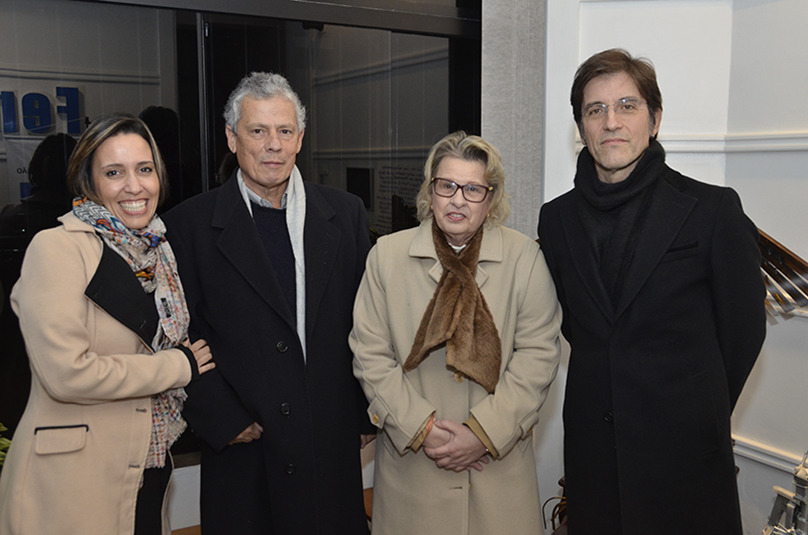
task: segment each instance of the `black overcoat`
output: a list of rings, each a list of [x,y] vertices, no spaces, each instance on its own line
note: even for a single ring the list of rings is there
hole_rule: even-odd
[[[363,510],[359,440],[360,431],[368,428],[365,399],[351,371],[352,354],[347,341],[352,325],[352,307],[369,247],[369,228],[364,207],[357,197],[335,189],[305,182],[306,200],[304,243],[306,270],[306,320],[307,352],[305,361],[293,318],[235,177],[219,188],[186,201],[165,215],[169,240],[175,252],[190,311],[192,337],[208,340],[217,367],[187,389],[188,397],[183,413],[192,429],[203,440],[201,504],[202,523],[205,534],[354,534],[368,532]],[[250,444],[227,444],[255,420],[265,429],[261,439]]]
[[[574,207],[581,193],[574,189],[541,208],[539,227],[541,245],[555,282],[564,314],[562,331],[572,347],[564,405],[564,447],[570,535],[666,535],[741,535],[741,528],[730,431],[730,415],[761,348],[765,334],[764,287],[759,269],[758,233],[754,224],[743,214],[739,197],[732,189],[703,184],[665,167],[653,189],[647,216],[617,304],[613,305],[602,283],[594,250]]]

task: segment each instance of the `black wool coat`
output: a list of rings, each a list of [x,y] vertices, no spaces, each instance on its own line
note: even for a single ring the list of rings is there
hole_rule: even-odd
[[[306,320],[307,352],[305,361],[293,318],[257,230],[234,177],[218,189],[196,196],[166,213],[167,236],[175,253],[190,312],[192,339],[207,339],[217,366],[189,387],[183,415],[203,442],[201,504],[202,524],[205,534],[367,534],[363,505],[359,448],[360,431],[370,433],[366,401],[352,373],[352,356],[347,339],[352,326],[352,307],[369,247],[369,228],[365,208],[357,197],[335,189],[305,182],[306,200],[304,243],[306,270]],[[264,428],[262,439],[246,444],[227,444],[255,420]]]
[[[738,535],[742,534],[730,432],[730,416],[765,339],[765,291],[759,267],[758,233],[754,224],[744,215],[738,195],[733,190],[697,182],[665,166],[651,193],[649,209],[617,305],[613,305],[602,283],[591,242],[574,208],[580,194],[576,189],[542,206],[538,234],[564,310],[562,332],[572,346],[564,404],[564,452],[570,535],[683,535]]]

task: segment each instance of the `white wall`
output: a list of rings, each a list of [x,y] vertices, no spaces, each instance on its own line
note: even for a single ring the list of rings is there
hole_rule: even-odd
[[[758,225],[802,257],[808,259],[808,238],[796,220],[808,195],[808,107],[804,106],[808,84],[808,3],[803,0],[724,0],[592,1],[548,0],[544,199],[549,200],[572,188],[577,145],[568,94],[577,65],[598,50],[623,46],[633,54],[647,56],[655,64],[663,97],[663,118],[659,139],[668,153],[668,164],[684,173],[704,181],[733,187],[740,193],[747,213]],[[808,406],[804,385],[808,372],[805,317],[772,317],[766,343],[733,417],[741,501],[746,534],[761,533],[775,496],[770,487],[775,484],[791,489],[791,470],[808,446],[808,426],[802,425]],[[556,415],[552,415],[538,457],[555,460],[560,454],[562,435]],[[556,465],[539,467],[543,495],[556,490]],[[552,390],[553,404],[561,404],[562,390],[558,381]]]
[[[808,237],[795,220],[803,211],[803,204],[808,198],[808,108],[804,105],[808,91],[808,3],[801,0],[734,0],[733,45],[730,83],[726,169],[727,183],[741,194],[747,212],[757,225],[803,258],[808,259]],[[741,493],[747,532],[756,533],[753,529],[765,524],[774,495],[770,487],[775,484],[792,489],[790,471],[808,447],[808,426],[800,425],[808,411],[808,399],[804,394],[808,367],[806,318],[777,316],[771,320],[763,352],[736,410],[734,430],[745,458],[739,458]]]

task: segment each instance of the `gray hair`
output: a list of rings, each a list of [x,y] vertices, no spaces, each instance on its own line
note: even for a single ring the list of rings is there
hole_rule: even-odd
[[[297,125],[299,132],[304,132],[306,124],[306,110],[286,78],[279,74],[262,72],[252,72],[241,80],[228,99],[223,116],[227,124],[233,132],[237,132],[237,125],[241,115],[241,102],[246,97],[258,100],[280,97],[285,98],[293,104],[295,109]]]

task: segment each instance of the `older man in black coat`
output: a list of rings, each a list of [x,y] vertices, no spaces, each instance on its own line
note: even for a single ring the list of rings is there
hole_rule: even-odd
[[[564,406],[566,486],[570,535],[742,535],[730,432],[730,416],[765,337],[764,287],[759,269],[758,234],[755,226],[744,214],[736,192],[688,179],[665,165],[665,152],[655,139],[662,119],[661,98],[653,66],[620,50],[608,50],[592,57],[579,67],[572,90],[573,111],[585,146],[579,157],[574,190],[545,205],[540,212],[539,237],[564,310],[563,332],[572,347]]]
[[[371,436],[359,437],[363,427],[368,429],[365,400],[351,372],[351,353],[347,341],[352,325],[352,305],[369,246],[367,217],[360,199],[341,191],[304,182],[294,162],[301,145],[305,124],[305,110],[283,76],[255,72],[243,80],[230,97],[225,114],[229,147],[237,156],[239,168],[224,186],[180,204],[165,216],[189,306],[193,336],[207,339],[216,357],[217,369],[187,391],[184,417],[203,441],[201,504],[203,534],[256,534],[354,535],[368,532],[363,507],[359,449]]]

